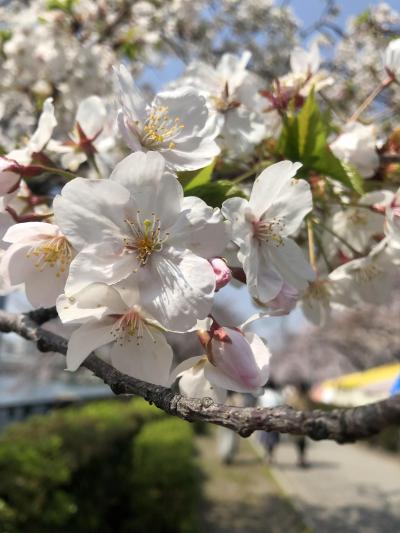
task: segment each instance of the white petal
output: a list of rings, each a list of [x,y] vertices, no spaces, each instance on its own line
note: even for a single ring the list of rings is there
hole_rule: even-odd
[[[315,274],[300,248],[291,238],[286,238],[281,246],[268,246],[270,257],[274,266],[279,273],[287,282],[298,290],[305,289],[307,286],[307,281],[313,281],[315,278]]]
[[[283,188],[287,186],[287,184],[295,175],[298,169],[302,166],[301,163],[293,163],[289,161],[282,161],[272,165],[263,171],[257,178],[254,183],[250,198],[250,204],[253,211],[256,216],[259,217],[274,203],[278,200]]]
[[[135,336],[130,343],[125,342],[122,346],[116,341],[111,350],[111,358],[113,366],[124,373],[147,382],[165,386],[168,384],[173,355],[171,347],[168,344],[163,334],[155,328],[150,328],[150,332],[145,328],[143,333],[143,337],[137,342]]]
[[[108,180],[104,180],[76,178],[64,186],[61,195],[56,196],[53,202],[53,207],[56,221],[63,232],[78,251],[85,246],[98,243],[110,238],[115,239],[120,238],[121,228],[125,228],[124,215],[124,206],[129,202],[129,191],[118,183]]]
[[[93,95],[81,101],[78,107],[76,118],[76,122],[79,124],[87,138],[91,139],[100,133],[104,126],[107,113],[103,102],[100,97]]]
[[[27,147],[30,153],[40,152],[45,146],[50,139],[52,135],[54,129],[57,124],[54,114],[54,107],[52,103],[52,98],[47,98],[44,103],[42,113],[39,119],[38,126],[36,130],[29,141]]]
[[[163,326],[174,331],[186,331],[195,325],[197,319],[203,319],[209,314],[212,304],[215,285],[215,276],[212,268],[208,261],[195,255],[188,251],[178,254],[171,251],[164,251],[159,254],[153,254],[148,265],[139,271],[138,284],[144,304],[151,314]]]
[[[46,237],[50,238],[60,234],[58,227],[56,225],[42,222],[27,222],[15,224],[9,228],[3,238],[5,242],[13,243],[17,242],[34,244],[31,241],[39,241]]]
[[[86,287],[93,283],[103,283],[114,284],[128,277],[134,270],[137,266],[137,260],[130,254],[122,254],[117,250],[113,252],[113,246],[105,243],[87,247],[77,254],[70,266],[69,275],[65,289],[67,296],[73,296]]]
[[[122,314],[128,309],[117,290],[111,287],[101,283],[94,283],[87,287],[73,297],[68,297],[62,294],[57,300],[57,311],[62,323],[81,321],[85,319],[90,318],[102,319],[105,315],[116,314]]]
[[[103,320],[88,323],[83,325],[75,331],[73,332],[69,341],[66,359],[67,363],[67,370],[73,371],[77,370],[82,363],[92,351],[113,341],[112,328],[115,321],[116,320],[107,318]]]
[[[164,230],[173,224],[181,210],[181,203],[183,196],[183,191],[181,186],[175,176],[169,173],[164,172],[165,166],[165,160],[161,155],[155,152],[136,152],[123,159],[116,167],[110,177],[111,180],[125,186],[129,190],[136,205],[140,212],[140,216],[141,220],[147,219],[151,220],[154,215],[160,218],[162,226]]]

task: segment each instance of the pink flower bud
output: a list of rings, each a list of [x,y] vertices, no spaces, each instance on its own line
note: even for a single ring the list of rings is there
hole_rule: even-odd
[[[264,384],[265,379],[258,365],[250,344],[242,332],[226,327],[215,330],[209,345],[209,359],[218,369],[242,386],[249,389],[256,389]]]
[[[276,314],[285,315],[290,313],[295,306],[296,306],[299,294],[297,290],[293,287],[284,281],[281,289],[277,296],[273,300],[269,301],[266,305],[274,310],[280,311]]]
[[[231,271],[224,260],[220,258],[213,258],[209,260],[214,272],[216,279],[216,286],[215,290],[218,291],[226,285],[231,281],[232,275]]]

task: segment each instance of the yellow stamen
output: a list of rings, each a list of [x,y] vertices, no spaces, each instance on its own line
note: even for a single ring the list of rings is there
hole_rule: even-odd
[[[27,254],[27,258],[32,257],[35,259],[35,268],[42,272],[45,268],[50,267],[52,268],[57,267],[56,276],[59,277],[64,273],[69,266],[72,258],[72,248],[67,239],[63,236],[56,236],[43,241],[37,246],[32,247]]]

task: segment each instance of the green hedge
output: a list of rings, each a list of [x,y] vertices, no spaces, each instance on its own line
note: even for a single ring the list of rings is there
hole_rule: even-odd
[[[193,457],[193,436],[191,426],[177,419],[170,418],[159,410],[139,400],[128,402],[112,400],[93,403],[81,408],[69,408],[13,425],[0,437],[0,533],[89,533],[142,532],[194,531],[199,489],[199,477]]]

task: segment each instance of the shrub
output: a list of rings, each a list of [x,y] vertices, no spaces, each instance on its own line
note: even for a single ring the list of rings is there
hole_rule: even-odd
[[[164,418],[150,423],[145,426],[133,442],[134,486],[134,502],[142,511],[135,513],[135,527],[131,530],[140,533],[152,531],[167,533],[193,533],[196,521],[196,504],[199,500],[200,492],[200,476],[195,464],[192,434],[192,427],[179,419]]]
[[[145,475],[141,471],[142,467],[149,468],[147,462],[134,461],[132,454],[132,440],[139,439],[141,452],[150,458],[157,451],[148,439],[147,425],[155,427],[158,420],[168,423],[162,435],[154,435],[161,445],[165,441],[165,449],[162,453],[162,460],[155,458],[161,478],[167,481],[171,463],[180,463],[181,457],[185,467],[193,470],[186,477],[194,476],[193,458],[189,462],[187,454],[193,448],[191,426],[183,429],[180,421],[170,419],[161,411],[143,401],[136,400],[128,402],[112,400],[90,404],[80,408],[69,408],[11,426],[0,438],[0,533],[19,533],[24,530],[33,533],[103,533],[137,531],[131,527],[133,523],[151,523],[156,510],[143,503],[134,490],[138,479],[144,479]],[[171,497],[186,502],[187,497],[179,492],[191,492],[191,488],[182,484],[179,489],[171,478]],[[169,445],[175,438],[167,432],[176,432],[182,451]],[[187,519],[174,515],[179,524]],[[155,526],[151,531],[160,531]],[[152,492],[149,482],[147,489]],[[181,513],[187,512],[182,506]]]

